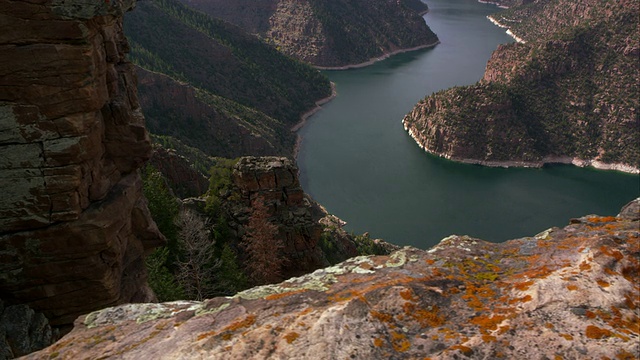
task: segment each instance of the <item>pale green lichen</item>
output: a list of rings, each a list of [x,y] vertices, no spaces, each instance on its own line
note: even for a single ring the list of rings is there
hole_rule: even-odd
[[[222,311],[230,306],[230,303],[224,303],[216,308],[208,309],[201,307],[200,308],[195,310],[195,316],[198,316],[210,314],[215,314]]]
[[[404,265],[407,261],[407,255],[405,251],[404,250],[400,250],[393,253],[389,256],[389,259],[385,264],[386,267],[399,267]]]
[[[535,239],[540,240],[548,240],[552,237],[550,236],[553,231],[553,228],[550,228],[534,236]]]

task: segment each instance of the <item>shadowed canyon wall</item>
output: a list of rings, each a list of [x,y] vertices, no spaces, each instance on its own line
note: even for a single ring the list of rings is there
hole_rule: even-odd
[[[124,58],[129,46],[122,32],[122,14],[136,4],[134,0],[83,1],[79,0],[44,0],[16,1],[0,0],[0,187],[4,190],[0,200],[0,294],[7,303],[24,303],[45,314],[54,325],[70,324],[77,316],[95,309],[126,302],[149,301],[153,295],[147,290],[143,252],[165,241],[150,217],[141,190],[141,180],[137,170],[151,155],[151,146],[137,97],[134,67]]]

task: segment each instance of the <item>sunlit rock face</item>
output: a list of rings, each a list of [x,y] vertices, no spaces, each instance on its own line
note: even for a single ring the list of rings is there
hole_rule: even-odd
[[[388,256],[356,257],[334,266],[277,284],[254,288],[227,298],[216,298],[202,302],[124,305],[94,312],[79,319],[72,333],[44,351],[31,355],[31,359],[93,357],[180,359],[197,358],[235,359],[243,358],[353,359],[458,359],[631,358],[638,357],[638,288],[640,268],[639,198],[614,217],[587,216],[573,220],[564,228],[552,228],[535,236],[495,244],[464,236],[450,236],[428,251],[406,247]]]
[[[132,66],[124,57],[129,48],[122,31],[122,14],[133,6],[135,1],[112,0],[108,1],[56,0],[19,1],[0,0],[0,174],[0,294],[9,303],[24,303],[45,314],[54,325],[69,324],[79,315],[103,307],[127,302],[151,300],[142,258],[144,251],[164,241],[150,217],[141,190],[141,181],[137,169],[150,157],[151,147],[136,93],[136,81]]]

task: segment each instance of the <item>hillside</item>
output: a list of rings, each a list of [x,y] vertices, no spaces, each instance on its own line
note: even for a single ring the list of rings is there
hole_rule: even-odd
[[[401,50],[434,45],[439,41],[420,16],[428,10],[427,6],[419,0],[401,0],[397,1],[383,0],[339,0],[333,1],[311,0],[272,0],[257,2],[246,0],[233,1],[217,0],[182,0],[185,4],[240,26],[248,32],[257,35],[287,55],[321,67],[339,67],[367,62],[372,59]]]
[[[460,161],[498,166],[539,166],[548,162],[562,162],[635,172],[640,168],[640,118],[638,113],[640,95],[638,91],[640,65],[638,61],[640,50],[637,27],[638,3],[634,1],[566,0],[538,0],[525,5],[517,6],[492,16],[495,21],[508,28],[525,42],[500,46],[488,62],[484,78],[475,85],[442,91],[425,98],[403,120],[405,127],[419,144],[430,153]]]
[[[292,155],[296,137],[289,129],[300,120],[300,116],[315,105],[315,101],[331,95],[329,81],[315,69],[285,56],[237,27],[192,10],[173,0],[152,0],[138,3],[136,9],[125,16],[124,29],[131,45],[131,61],[140,66],[140,100],[144,109],[150,131],[156,134],[173,136],[190,146],[198,148],[211,155],[233,157],[244,155]]]

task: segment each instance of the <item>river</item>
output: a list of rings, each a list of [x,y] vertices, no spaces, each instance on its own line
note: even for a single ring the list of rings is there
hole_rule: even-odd
[[[468,235],[495,242],[526,236],[532,236],[552,226],[565,226],[570,218],[588,214],[615,215],[623,205],[640,194],[639,176],[561,165],[549,166],[541,169],[493,168],[460,164],[428,155],[419,148],[403,129],[401,120],[423,96],[449,87],[474,83],[482,77],[487,60],[498,44],[514,41],[504,31],[488,21],[485,16],[500,10],[495,6],[470,0],[429,0],[430,11],[425,17],[427,23],[440,38],[441,43],[434,48],[397,55],[365,68],[342,71],[325,71],[326,75],[336,84],[338,96],[315,114],[299,132],[302,138],[297,160],[304,190],[333,213],[347,222],[346,229],[358,233],[369,232],[371,236],[400,245],[410,245],[425,249],[437,244],[442,238],[452,234]]]

